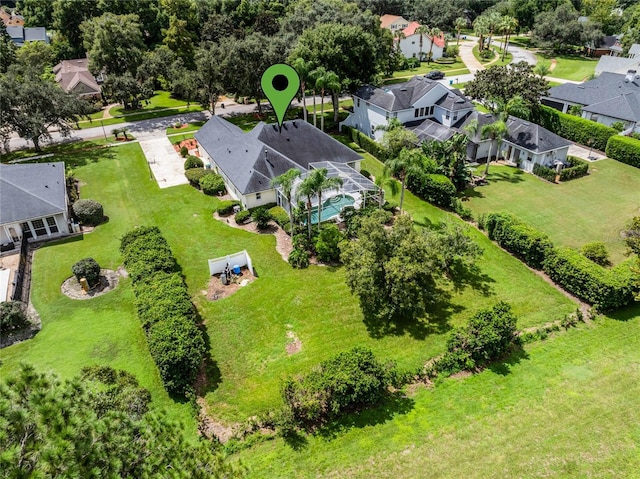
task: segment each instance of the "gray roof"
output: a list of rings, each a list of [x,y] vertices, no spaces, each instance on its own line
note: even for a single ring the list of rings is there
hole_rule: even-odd
[[[455,128],[450,128],[430,119],[423,120],[420,120],[407,123],[403,126],[409,130],[414,132],[420,141],[433,141],[431,140],[445,141],[449,140],[452,136],[458,132]]]
[[[630,82],[625,82],[625,74],[619,74],[607,72],[603,72],[601,75],[594,79],[581,84],[574,84],[568,83],[550,88],[548,97],[554,99],[566,101],[583,105],[589,105],[630,92],[640,92],[640,80],[636,79]]]
[[[569,146],[573,143],[553,133],[539,125],[511,116],[508,117],[507,122],[508,136],[504,139],[516,145],[536,153],[541,153]]]
[[[640,92],[630,92],[596,103],[583,107],[583,111],[607,116],[635,122],[640,122]]]
[[[11,38],[18,46],[22,46],[26,41],[43,41],[48,44],[49,40],[44,27],[33,27],[11,26],[6,27],[7,32]]]
[[[628,54],[630,57],[635,55],[639,55],[640,53],[640,44],[633,44],[630,48]]]
[[[0,165],[0,220],[0,224],[20,222],[25,220],[58,214],[67,210],[65,177],[65,167],[63,162],[13,165]]]
[[[242,195],[271,189],[271,180],[292,168],[308,171],[310,163],[326,161],[338,163],[349,163],[361,160],[362,156],[303,120],[285,121],[280,132],[276,124],[267,124],[260,122],[251,132],[244,132],[236,126],[217,116],[213,116],[194,136]]]
[[[459,90],[451,90],[437,81],[425,78],[424,76],[416,76],[407,82],[386,86],[382,88],[377,88],[370,85],[365,85],[355,92],[355,96],[382,108],[387,111],[398,111],[412,108],[414,104],[432,90],[436,88],[444,89],[442,97],[438,100],[443,102],[442,107],[452,110],[457,109],[473,108],[473,104],[467,100]],[[462,101],[457,103],[458,99]]]
[[[640,70],[640,56],[633,58],[629,58],[618,56],[603,55],[600,58],[595,68],[596,75],[606,72],[622,74],[624,75],[628,70],[633,69]]]
[[[464,120],[459,126],[459,130],[466,133],[466,129],[472,121],[476,120],[478,123],[478,130],[474,137],[470,137],[470,140],[476,143],[483,141],[480,137],[481,135],[481,129],[486,125],[491,124],[495,122],[495,116],[489,113],[482,113],[475,110],[470,114]]]

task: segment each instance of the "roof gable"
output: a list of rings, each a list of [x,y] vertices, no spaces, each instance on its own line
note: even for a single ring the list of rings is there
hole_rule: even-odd
[[[506,122],[508,133],[506,140],[512,143],[535,153],[541,153],[551,151],[570,146],[571,142],[534,123],[526,121],[510,115]]]

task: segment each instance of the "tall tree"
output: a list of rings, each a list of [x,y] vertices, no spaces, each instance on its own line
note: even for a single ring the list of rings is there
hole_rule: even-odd
[[[317,193],[317,183],[315,178],[309,174],[299,184],[296,191],[296,202],[306,198],[307,225],[308,239],[311,240],[312,234],[312,228],[311,224],[312,216],[312,199]]]
[[[16,10],[25,18],[25,27],[43,27],[50,29],[53,23],[53,2],[50,0],[18,0],[16,3]]]
[[[438,28],[436,27],[432,27],[427,30],[427,33],[430,40],[430,44],[429,51],[427,55],[427,61],[429,62],[432,60],[433,56],[432,52],[433,50],[433,46],[435,42],[436,38],[442,35],[442,31]]]
[[[4,23],[0,21],[0,74],[6,72],[10,65],[16,62],[16,47],[7,32]]]
[[[486,17],[487,16],[480,16],[474,20],[473,25],[474,34],[479,37],[479,50],[481,51],[485,49],[485,37],[489,34],[490,26]]]
[[[457,34],[457,45],[459,45],[460,41],[461,34],[461,30],[467,27],[467,22],[468,24],[467,18],[463,17],[457,17],[455,21],[455,27]]]
[[[484,125],[480,128],[477,120],[473,120],[467,127],[468,132],[473,138],[479,131],[481,140],[488,139],[496,143],[496,161],[497,159],[501,144],[504,139],[508,134],[507,123],[501,119],[498,119],[492,123]],[[484,174],[485,178],[489,172],[489,168],[492,158],[492,147],[490,146]]]
[[[464,15],[468,6],[466,0],[450,0],[446,1],[436,0],[413,0],[408,8],[408,16],[423,24],[437,27],[441,29],[450,31],[454,29],[455,19]]]
[[[307,83],[310,78],[310,73],[312,69],[312,64],[299,57],[293,61],[292,66],[296,71],[300,78],[300,84],[301,96],[303,107],[303,117],[305,122],[309,121],[308,120],[308,112],[306,106],[306,89]],[[314,106],[315,104],[315,94],[314,96]],[[315,114],[315,107],[314,109],[314,116]]]
[[[322,196],[324,191],[337,189],[343,184],[343,180],[339,177],[328,177],[326,168],[321,168],[312,170],[311,175],[313,178],[311,181],[315,186],[318,202],[318,228],[320,226],[322,215]]]
[[[403,203],[407,177],[412,171],[420,169],[423,163],[424,157],[419,149],[415,148],[410,149],[405,147],[399,153],[396,157],[389,158],[385,163],[385,169],[393,173],[394,176],[399,179],[401,184],[400,195],[400,201],[399,206],[401,214],[403,210]]]
[[[381,143],[385,150],[385,158],[393,158],[397,157],[402,149],[407,148],[415,148],[419,143],[417,136],[411,131],[407,130],[397,118],[391,118],[387,125],[377,127],[377,129],[384,132]]]
[[[504,16],[502,20],[502,31],[505,36],[505,40],[504,44],[505,46],[503,52],[502,59],[504,62],[508,50],[510,37],[512,33],[516,32],[518,25],[518,21],[516,18],[509,16]]]
[[[316,99],[319,88],[320,83],[322,83],[327,70],[322,66],[316,68],[309,72],[309,80],[312,86],[313,98],[313,121],[314,127],[317,127]],[[321,114],[323,115],[322,109]]]
[[[105,14],[82,23],[81,27],[84,37],[84,45],[88,53],[90,70],[94,73],[98,73],[103,69],[109,74],[121,75],[128,71],[134,77],[142,60],[142,54],[144,46],[141,29],[137,15],[133,14],[121,15],[116,15],[109,13]]]
[[[292,192],[295,181],[299,178],[301,173],[298,169],[293,168],[274,178],[271,183],[272,187],[280,187],[283,195],[287,201],[288,205],[288,211],[290,222],[290,236],[294,235],[293,213],[292,196]]]
[[[555,10],[551,11],[543,12],[536,16],[532,39],[540,46],[551,48],[557,51],[563,51],[575,46],[581,46],[583,38],[582,33],[583,29],[582,25],[578,20],[579,14],[575,8],[569,3],[561,3]]]
[[[224,68],[227,52],[217,44],[213,43],[204,43],[197,50],[195,56],[196,69],[195,73],[198,86],[202,94],[203,103],[207,105],[212,114],[215,114],[215,107],[220,95],[224,92],[224,83],[225,73]]]
[[[192,69],[194,65],[194,42],[196,39],[196,35],[190,32],[187,27],[188,25],[186,20],[182,20],[175,16],[171,16],[169,20],[169,24],[168,28],[162,30],[163,36],[163,43],[180,58],[181,58],[188,69]]]
[[[416,28],[414,33],[419,35],[419,52],[418,59],[421,63],[424,60],[423,55],[423,35],[428,35],[430,30],[429,26],[422,25],[417,28]]]
[[[392,174],[388,168],[383,168],[383,170],[380,174],[375,177],[375,185],[380,188],[381,192],[379,196],[379,208],[382,208],[384,204],[384,189],[388,188],[393,196],[397,195],[399,191],[398,181],[393,178]]]
[[[101,14],[100,5],[94,0],[55,0],[52,2],[53,14],[53,27],[59,36],[58,42],[66,44],[63,49],[70,58],[75,58],[84,57],[86,52],[83,41],[83,33],[81,30],[81,23]]]

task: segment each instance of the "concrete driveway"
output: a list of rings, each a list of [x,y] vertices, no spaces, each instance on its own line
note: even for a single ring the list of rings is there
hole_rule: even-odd
[[[177,153],[167,137],[162,137],[138,141],[144,153],[151,170],[160,188],[165,188],[189,183],[184,174],[184,159]]]
[[[591,149],[582,145],[576,144],[575,143],[569,147],[568,154],[579,158],[588,161],[595,161],[600,160],[606,158],[605,154],[596,150]]]

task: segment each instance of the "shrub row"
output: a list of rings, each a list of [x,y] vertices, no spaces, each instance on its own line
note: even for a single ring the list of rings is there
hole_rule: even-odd
[[[553,248],[549,253],[543,264],[544,270],[554,282],[581,299],[596,306],[600,311],[609,311],[626,305],[633,300],[633,275],[628,261],[621,264],[610,270],[606,269],[590,260],[578,252],[568,248]]]
[[[549,251],[553,248],[553,244],[546,234],[543,234],[527,224],[523,223],[514,216],[506,213],[490,213],[486,218],[484,226],[487,231],[489,238],[496,241],[499,245],[520,258],[527,264],[533,268],[540,269]]]
[[[286,210],[280,206],[274,206],[268,210],[273,220],[282,228],[287,229],[290,223],[288,214]]]
[[[356,129],[348,126],[342,126],[342,131],[351,138],[352,141],[357,144],[366,151],[382,161],[385,156],[385,152],[383,148],[374,140],[365,135]]]
[[[200,179],[212,173],[210,170],[206,170],[203,168],[191,168],[185,170],[185,176],[188,180],[191,185],[197,188],[201,187],[200,186]]]
[[[150,352],[159,370],[161,378],[167,391],[172,394],[185,395],[192,391],[195,379],[205,353],[205,343],[201,332],[196,325],[197,317],[183,280],[176,270],[177,264],[167,243],[157,227],[140,227],[125,234],[121,239],[120,251],[123,253],[125,265],[133,282],[136,308],[146,334]]]
[[[588,174],[589,164],[585,161],[571,155],[567,157],[567,162],[571,165],[562,169],[560,173],[560,181],[566,181],[584,176]]]
[[[224,216],[230,215],[233,211],[235,206],[241,206],[241,202],[237,200],[224,200],[220,202],[216,210],[219,215]]]
[[[532,172],[537,176],[546,180],[550,182],[555,182],[556,170],[537,163],[535,163]]]
[[[410,173],[407,177],[407,188],[415,194],[433,204],[440,206],[448,207],[452,206],[456,193],[456,188],[448,177],[440,174],[432,174],[419,171]]]
[[[569,140],[585,145],[591,145],[592,147],[601,151],[605,151],[609,139],[618,133],[614,129],[593,121],[572,115],[563,113],[555,109],[541,105],[537,115],[534,115],[534,121],[545,128]]]
[[[623,136],[618,135],[611,137],[606,147],[606,155],[610,158],[612,158],[635,167],[640,168],[640,140]]]

